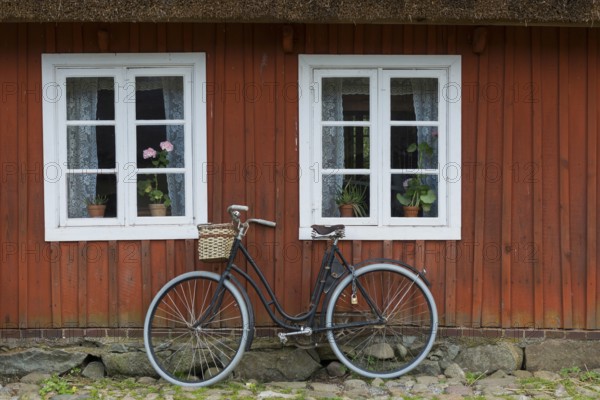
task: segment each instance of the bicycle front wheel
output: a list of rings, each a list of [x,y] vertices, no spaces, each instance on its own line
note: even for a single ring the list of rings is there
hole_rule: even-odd
[[[240,361],[247,343],[250,327],[248,310],[242,295],[231,281],[225,281],[219,290],[220,275],[202,271],[186,273],[173,279],[161,289],[152,302],[147,314],[144,327],[144,339],[147,354],[152,365],[159,375],[168,381],[181,386],[200,387],[210,385],[226,378]]]
[[[335,289],[327,307],[326,322],[328,340],[335,354],[350,370],[370,378],[394,378],[406,373],[415,368],[427,355],[434,343],[438,325],[437,312],[433,297],[423,280],[415,272],[390,264],[373,264],[357,270],[354,279],[351,275],[345,278]]]

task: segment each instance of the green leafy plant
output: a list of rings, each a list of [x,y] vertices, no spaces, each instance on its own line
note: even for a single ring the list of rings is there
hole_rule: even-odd
[[[86,205],[103,205],[107,203],[108,201],[108,197],[103,195],[98,194],[93,198],[85,199]]]
[[[65,395],[74,394],[77,390],[77,388],[69,383],[68,381],[61,377],[55,374],[51,377],[44,380],[39,391],[40,396],[44,397],[50,393],[54,393],[58,395]]]
[[[407,179],[403,182],[404,190],[404,194],[398,193],[396,196],[397,200],[404,206],[421,207],[425,212],[430,211],[432,205],[437,199],[434,189],[430,188],[429,185],[424,182],[424,176],[420,174],[416,174],[415,176]],[[425,155],[430,156],[433,154],[433,148],[426,142],[422,142],[418,144],[413,143],[407,148],[407,152],[410,153],[418,152],[418,160],[417,164],[419,169],[423,168],[423,158]]]
[[[335,199],[337,206],[351,205],[355,216],[360,217],[366,216],[365,201],[366,187],[361,188],[359,185],[353,184],[350,179],[344,186],[339,188],[338,192]]]

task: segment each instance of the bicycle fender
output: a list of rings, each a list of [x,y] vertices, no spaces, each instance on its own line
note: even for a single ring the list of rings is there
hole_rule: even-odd
[[[353,266],[357,269],[373,264],[379,264],[384,263],[395,265],[401,267],[407,268],[414,273],[418,274],[422,281],[429,287],[432,285],[430,283],[423,272],[417,269],[417,268],[398,260],[383,258],[378,258],[374,259],[369,259],[359,262]]]

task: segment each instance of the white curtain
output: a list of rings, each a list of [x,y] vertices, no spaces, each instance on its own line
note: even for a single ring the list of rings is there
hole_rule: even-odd
[[[438,117],[438,80],[434,78],[420,78],[416,79],[411,79],[413,98],[413,103],[416,119],[418,121],[437,121]],[[433,150],[432,155],[422,154],[423,168],[437,168],[438,142],[434,136],[432,127],[419,126],[417,129],[417,139],[418,143],[426,142]],[[423,182],[435,190],[437,197],[437,180],[435,176],[427,175],[423,177]],[[438,212],[437,201],[432,204],[430,211],[424,213],[424,217],[437,217]]]
[[[322,133],[322,168],[344,168],[344,127],[326,127]],[[343,80],[340,78],[323,78],[322,101],[322,121],[343,121]],[[324,175],[322,185],[322,217],[335,217],[339,216],[339,211],[335,199],[337,193],[343,182],[343,175]]]
[[[183,80],[179,77],[166,77],[162,79],[162,85],[165,114],[165,119],[183,119],[184,113]],[[183,216],[185,213],[185,197],[184,174],[167,174],[168,194],[171,200],[171,215],[176,216]],[[168,125],[166,129],[167,131],[167,139],[174,145],[174,151],[169,153],[169,167],[184,167],[184,134],[182,125]]]
[[[67,82],[67,119],[92,121],[96,120],[98,93],[98,78],[70,78]],[[69,169],[96,169],[98,165],[96,130],[96,126],[70,126],[67,130],[67,153]],[[69,174],[68,181],[68,218],[82,218],[87,216],[86,205],[86,199],[93,199],[96,195],[96,186],[97,178],[96,174]]]

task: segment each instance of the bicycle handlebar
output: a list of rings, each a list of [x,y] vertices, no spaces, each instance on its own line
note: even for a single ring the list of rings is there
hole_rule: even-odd
[[[247,219],[246,223],[247,222],[251,223],[255,223],[270,227],[276,227],[276,223],[274,222],[262,219],[257,219],[251,218],[253,219]]]
[[[232,218],[235,222],[240,223],[240,219],[239,214],[240,210],[245,212],[249,210],[249,207],[244,205],[230,205],[227,209],[228,213],[230,214]],[[255,218],[251,218],[246,220],[245,224],[251,223],[255,223],[266,226],[271,227],[276,227],[276,223],[271,221]]]

